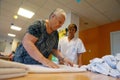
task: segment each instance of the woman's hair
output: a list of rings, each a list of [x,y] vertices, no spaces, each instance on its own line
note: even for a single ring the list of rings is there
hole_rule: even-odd
[[[77,31],[77,27],[76,24],[71,24],[68,26],[68,30],[70,28],[75,28],[76,32]]]
[[[57,15],[61,15],[61,14],[65,16],[66,19],[66,13],[63,9],[59,8],[58,8],[54,10],[53,11],[50,15],[49,18],[54,14]]]

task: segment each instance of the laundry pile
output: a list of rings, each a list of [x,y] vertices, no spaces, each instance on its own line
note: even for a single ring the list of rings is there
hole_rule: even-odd
[[[118,78],[120,78],[120,54],[115,55],[117,56],[110,55],[106,55],[101,58],[95,58],[91,60],[90,59],[90,64],[89,64],[86,66],[87,70],[94,72],[99,73],[110,76]]]

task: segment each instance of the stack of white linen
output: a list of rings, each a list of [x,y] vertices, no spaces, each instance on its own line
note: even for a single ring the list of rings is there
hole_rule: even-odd
[[[103,74],[114,77],[119,78],[120,78],[120,54],[119,54],[115,56],[111,55],[106,55],[101,58],[95,58],[91,60],[90,59],[90,64],[87,65],[87,69],[93,72],[95,72]]]
[[[116,67],[119,72],[120,72],[120,53],[118,53],[115,57],[118,63],[117,63]]]
[[[9,61],[4,60],[0,59],[0,80],[3,79],[5,79],[17,77],[24,76],[28,74],[28,68],[23,64],[15,62]]]

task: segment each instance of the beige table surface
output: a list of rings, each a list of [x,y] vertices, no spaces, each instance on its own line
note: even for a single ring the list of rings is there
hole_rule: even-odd
[[[41,73],[37,74],[32,74],[32,73],[22,77],[20,77],[8,79],[6,80],[120,80],[120,77],[119,79],[108,76],[101,74],[94,73],[90,72],[82,72],[78,73],[43,73],[39,74]]]

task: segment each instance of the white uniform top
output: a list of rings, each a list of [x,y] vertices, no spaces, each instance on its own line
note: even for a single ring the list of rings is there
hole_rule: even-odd
[[[75,64],[77,64],[78,57],[77,56],[78,53],[82,53],[86,51],[84,46],[82,40],[78,38],[74,38],[70,41],[68,41],[68,37],[62,37],[64,38],[60,39],[58,46],[58,48],[62,53],[64,56],[70,60]]]

